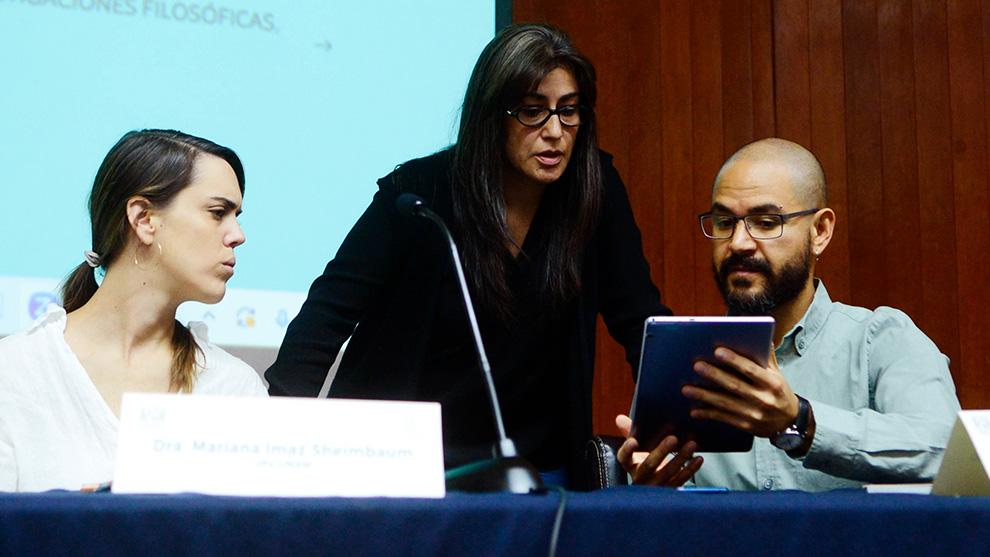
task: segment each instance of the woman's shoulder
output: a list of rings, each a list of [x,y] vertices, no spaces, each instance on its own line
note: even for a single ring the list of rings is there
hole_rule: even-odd
[[[599,156],[601,163],[602,169],[610,168],[614,170],[613,163],[614,156],[610,153],[602,149],[598,149]]]
[[[245,362],[208,341],[208,328],[203,322],[190,322],[189,329],[203,353],[204,362],[198,373],[192,394],[203,394],[247,396],[267,396],[267,390],[257,371]]]
[[[450,147],[428,156],[409,160],[399,165],[389,174],[378,181],[379,188],[384,193],[397,196],[403,193],[411,193],[428,198],[434,197],[440,188],[449,188],[453,159],[453,148]]]
[[[603,178],[603,189],[606,202],[610,202],[610,200],[617,197],[620,199],[627,199],[628,195],[624,184],[618,171],[613,164],[614,159],[613,155],[603,150],[599,150],[600,165]]]
[[[66,314],[63,308],[53,304],[27,328],[0,340],[0,400],[0,407],[9,403],[12,397],[51,399],[51,388],[63,389],[60,385],[71,384],[79,376],[72,370],[71,353],[64,341]]]
[[[28,358],[32,358],[48,345],[51,344],[51,334],[61,334],[65,330],[66,314],[64,308],[52,303],[43,314],[37,317],[29,327],[14,334],[0,339],[0,363],[9,364]],[[0,369],[7,367],[7,365],[2,365]]]

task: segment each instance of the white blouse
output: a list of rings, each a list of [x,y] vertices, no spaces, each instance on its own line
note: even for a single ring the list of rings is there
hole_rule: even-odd
[[[28,329],[0,340],[0,491],[41,491],[53,489],[78,490],[85,485],[112,481],[119,422],[64,339],[67,312],[53,304]],[[199,372],[191,394],[255,396],[267,396],[267,392],[258,374],[247,364],[208,342],[205,323],[190,323],[192,335],[203,351],[206,365]]]

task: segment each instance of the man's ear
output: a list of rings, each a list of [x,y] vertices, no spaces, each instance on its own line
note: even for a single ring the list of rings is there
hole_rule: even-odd
[[[832,237],[835,224],[836,215],[832,209],[826,207],[818,211],[814,217],[812,241],[812,247],[815,254],[820,256],[824,251],[830,242]]]
[[[140,242],[146,245],[151,245],[154,240],[155,227],[152,219],[154,211],[153,205],[147,198],[140,196],[135,196],[128,200],[126,206],[126,212],[128,223]]]

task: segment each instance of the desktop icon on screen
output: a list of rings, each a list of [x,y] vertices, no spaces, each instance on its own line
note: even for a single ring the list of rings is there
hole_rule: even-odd
[[[29,298],[28,303],[28,312],[31,319],[33,320],[43,314],[48,306],[53,303],[57,303],[55,295],[49,292],[42,291],[33,293]]]
[[[255,317],[255,310],[250,307],[241,307],[237,313],[237,322],[238,326],[250,328],[255,326],[256,322]]]

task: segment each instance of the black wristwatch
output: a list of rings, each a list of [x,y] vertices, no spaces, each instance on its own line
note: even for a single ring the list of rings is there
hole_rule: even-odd
[[[796,395],[798,400],[799,407],[795,423],[782,431],[775,434],[771,439],[772,444],[778,448],[788,452],[795,450],[802,446],[806,440],[810,409],[810,405],[807,400],[800,396]]]

